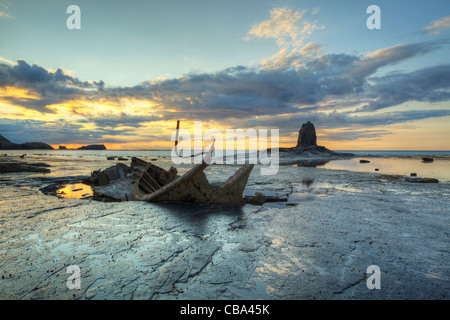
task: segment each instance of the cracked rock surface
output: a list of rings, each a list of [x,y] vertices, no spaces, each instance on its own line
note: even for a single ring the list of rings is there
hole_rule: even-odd
[[[448,299],[450,291],[449,230],[450,185],[446,183],[428,185],[407,183],[402,180],[386,179],[379,175],[313,168],[285,167],[276,176],[261,176],[256,167],[249,178],[248,189],[284,193],[289,201],[232,207],[195,205],[178,203],[100,202],[89,199],[62,199],[39,192],[43,182],[42,176],[1,175],[0,224],[0,299]],[[381,271],[381,289],[368,290],[366,269],[371,265],[378,265]],[[71,274],[66,271],[71,264],[80,267],[80,289],[68,289],[67,282]],[[220,180],[236,169],[230,166],[216,166],[210,170],[214,179]]]

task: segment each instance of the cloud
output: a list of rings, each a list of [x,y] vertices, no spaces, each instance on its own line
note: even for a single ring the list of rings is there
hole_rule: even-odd
[[[56,121],[45,121],[29,119],[24,120],[0,119],[0,133],[11,141],[17,143],[22,143],[36,141],[40,141],[52,144],[66,143],[69,141],[79,141],[83,143],[95,142],[103,136],[94,131],[81,130],[82,125],[70,123],[64,120]]]
[[[10,64],[8,65],[12,65],[16,64],[14,62],[9,60],[2,57],[0,57],[0,62]]]
[[[315,23],[303,18],[307,10],[300,11],[296,11],[286,8],[275,8],[270,11],[270,19],[254,25],[244,38],[244,40],[258,39],[264,38],[271,39],[276,39],[277,44],[280,46],[300,46],[303,42],[305,38],[315,30],[324,28]]]
[[[138,127],[143,127],[145,123],[161,120],[161,117],[156,116],[152,115],[130,115],[124,112],[119,113],[121,114],[103,114],[94,116],[90,115],[86,116],[87,122],[95,123],[95,125],[101,128],[114,128],[121,127],[125,126],[137,128]]]
[[[11,19],[14,18],[10,12],[11,3],[7,1],[0,1],[0,19],[3,18],[7,18]]]
[[[322,48],[319,44],[312,42],[303,45],[307,38],[316,30],[324,29],[324,27],[308,20],[304,18],[307,11],[296,11],[286,8],[275,8],[270,11],[271,19],[262,22],[254,25],[248,33],[244,40],[267,38],[271,38],[276,39],[276,43],[281,47],[280,51],[271,57],[263,59],[260,65],[268,69],[280,69],[290,67],[298,68],[302,66],[304,60],[318,55]],[[315,8],[312,14],[316,14],[320,8]]]
[[[367,95],[376,99],[368,103],[361,109],[367,111],[373,111],[401,104],[408,101],[437,102],[446,101],[450,100],[450,69],[450,65],[440,65],[432,67],[425,68],[409,73],[396,73],[370,79],[373,85],[372,85]]]
[[[434,111],[394,114],[388,113],[384,116],[352,117],[352,113],[340,112],[326,115],[322,112],[328,109],[339,110],[354,105],[364,105],[355,114],[361,111],[375,111],[380,109],[399,105],[408,101],[417,101],[436,102],[449,100],[449,67],[444,64],[411,72],[395,73],[376,77],[375,73],[384,67],[393,65],[441,48],[445,42],[439,41],[403,44],[378,50],[363,56],[340,54],[327,54],[316,58],[312,58],[298,68],[288,68],[292,63],[281,64],[277,69],[264,69],[241,67],[208,74],[191,74],[182,78],[159,82],[157,87],[148,87],[151,92],[165,92],[161,96],[163,105],[166,100],[164,95],[170,98],[168,104],[179,109],[179,115],[191,118],[227,121],[231,125],[236,124],[237,119],[254,125],[273,122],[264,120],[275,116],[279,118],[285,113],[289,119],[304,111],[317,117],[314,121],[323,122],[325,118],[336,125],[349,124],[383,124],[410,121],[415,119],[448,115],[448,111],[438,112]],[[181,98],[187,95],[198,97],[189,104],[183,104]],[[277,124],[282,127],[297,128],[299,124],[293,125],[290,121]],[[293,53],[286,50],[279,60],[288,59]],[[321,104],[334,99],[335,103],[322,108]]]
[[[0,18],[12,18],[12,16],[11,16],[5,12],[4,11],[0,11]]]
[[[386,135],[391,133],[391,131],[387,129],[382,130],[378,129],[378,130],[372,129],[374,130],[364,128],[362,129],[346,129],[340,130],[338,136],[335,132],[327,133],[326,130],[321,130],[322,133],[320,137],[321,140],[338,141],[352,141],[360,139],[365,139],[378,140],[381,136]]]
[[[445,30],[450,28],[450,16],[447,16],[440,19],[434,21],[429,24],[428,26],[424,28],[424,32],[429,33],[433,35],[437,35]]]
[[[237,128],[256,127],[279,128],[280,136],[287,136],[296,135],[303,122],[310,121],[324,132],[328,130],[339,129],[339,135],[325,137],[329,140],[355,140],[359,138],[366,138],[379,136],[391,132],[388,128],[384,129],[384,127],[395,124],[407,123],[413,121],[450,116],[450,110],[445,109],[441,110],[413,110],[390,112],[367,115],[362,115],[349,112],[342,112],[334,111],[329,113],[315,112],[301,112],[294,114],[284,115],[280,115],[276,117],[263,117],[263,119],[240,120],[236,120],[228,124]],[[341,132],[345,133],[341,137]]]
[[[365,57],[358,62],[358,66],[351,71],[351,76],[363,78],[376,72],[380,68],[385,66],[394,65],[412,58],[423,55],[435,50],[440,49],[443,45],[448,43],[448,40],[439,40],[437,41],[415,43],[406,43],[400,44],[387,48],[383,48],[367,54]]]
[[[278,53],[271,57],[265,59],[261,62],[261,66],[268,69],[284,69],[290,67],[297,68],[302,67],[305,61],[312,58],[317,56],[321,51],[322,47],[316,43],[311,42],[300,48],[295,48],[290,51],[286,48],[282,48]]]
[[[148,114],[140,117],[125,113],[116,114],[79,114],[101,126],[126,125],[137,125],[146,121],[164,120],[182,116],[189,118],[207,119],[248,118],[257,116],[295,113],[301,108],[308,107],[319,110],[319,104],[330,99],[339,99],[345,101],[352,98],[366,103],[366,108],[373,110],[396,105],[408,100],[431,101],[442,101],[447,98],[448,81],[445,75],[448,65],[414,72],[383,77],[375,77],[375,73],[382,67],[392,65],[442,47],[443,41],[430,42],[404,44],[378,50],[363,56],[343,54],[328,54],[316,57],[321,48],[318,44],[310,43],[294,51],[283,51],[276,61],[269,61],[278,68],[267,68],[236,66],[213,73],[190,73],[178,78],[144,82],[132,87],[107,87],[103,81],[83,81],[66,74],[60,68],[53,73],[36,65],[31,66],[24,61],[19,60],[17,64],[12,66],[0,64],[0,87],[12,86],[29,90],[34,96],[3,95],[1,99],[9,103],[46,113],[55,112],[50,105],[81,99],[88,101],[113,101],[120,104],[122,98],[146,100],[157,106],[154,110],[149,107]]]
[[[55,113],[48,106],[80,97],[89,94],[88,90],[97,89],[101,89],[104,82],[96,82],[82,81],[65,73],[60,68],[53,72],[45,69],[35,64],[31,66],[26,62],[22,60],[18,60],[16,65],[9,65],[0,63],[0,87],[16,87],[31,90],[39,96],[39,99],[33,99],[11,96],[3,96],[1,99],[11,104],[38,111],[44,113]]]
[[[426,53],[441,47],[440,42],[426,42],[428,43],[405,44],[379,50],[364,56],[341,54],[327,54],[310,60],[300,68],[287,68],[286,64],[276,69],[252,68],[246,67],[230,68],[216,73],[188,74],[181,78],[160,81],[155,85],[148,85],[147,91],[151,92],[159,97],[162,104],[179,110],[171,115],[192,120],[220,120],[234,127],[238,124],[254,126],[265,124],[287,129],[286,132],[298,128],[300,118],[313,115],[315,121],[325,126],[360,125],[380,125],[448,115],[448,110],[405,113],[388,113],[374,116],[356,117],[360,111],[368,112],[399,105],[408,101],[420,101],[433,102],[449,100],[449,66],[443,65],[421,69],[417,71],[374,76],[380,69]],[[356,111],[344,112],[347,107],[363,106]],[[188,104],[185,100],[186,96],[195,97]],[[336,110],[340,112],[324,114],[328,110]],[[293,52],[285,51],[284,59]],[[285,119],[280,122],[273,119]],[[327,101],[335,101],[332,105]],[[291,119],[297,119],[294,124]],[[166,114],[165,119],[171,118]]]
[[[50,71],[36,65],[31,65],[20,59],[15,65],[0,64],[0,99],[14,105],[47,113],[55,113],[58,109],[50,106],[60,103],[74,103],[79,99],[88,107],[68,110],[78,119],[76,125],[82,127],[71,126],[66,129],[80,131],[79,139],[91,139],[84,134],[90,132],[94,138],[136,134],[136,128],[147,127],[152,121],[166,121],[178,119],[199,120],[223,123],[230,127],[278,127],[283,135],[288,135],[297,130],[302,123],[309,120],[324,128],[342,128],[347,127],[370,130],[370,127],[450,115],[450,110],[420,110],[397,112],[381,112],[386,108],[397,106],[409,101],[438,102],[450,100],[450,65],[439,65],[408,72],[392,72],[384,75],[379,72],[383,67],[391,66],[442,48],[448,42],[441,40],[419,43],[408,43],[380,49],[364,55],[328,53],[320,56],[321,48],[318,44],[310,43],[298,48],[284,50],[270,62],[272,68],[236,66],[209,73],[188,73],[181,77],[142,82],[134,86],[120,87],[109,87],[102,81],[83,81],[68,74],[62,70]],[[123,102],[131,100],[143,101],[144,108],[139,107],[139,114],[134,113],[132,109],[124,110]],[[96,111],[95,106],[103,104],[117,106],[116,110],[100,108]],[[15,93],[7,88],[20,88],[22,94]],[[56,131],[58,136],[63,137],[63,132]],[[25,127],[23,122],[18,129]]]
[[[20,120],[4,118],[0,120],[0,131],[1,135],[16,143],[22,143],[35,141],[39,141],[54,145],[70,143],[71,144],[92,144],[100,142],[103,143],[122,143],[128,141],[130,136],[135,140],[154,141],[157,137],[146,134],[139,134],[139,138],[132,129],[102,128],[89,128],[85,126],[88,121],[69,122],[63,119],[52,121],[48,121],[29,119]]]
[[[106,87],[103,81],[83,81],[66,74],[61,70],[50,72],[36,65],[31,66],[24,61],[19,60],[15,66],[0,64],[0,86],[14,86],[35,92],[37,97],[2,96],[4,101],[43,112],[55,112],[47,107],[53,104],[65,102],[77,99],[114,101],[119,104],[121,98],[131,98],[147,100],[159,106],[157,113],[139,118],[133,118],[127,113],[100,115],[82,115],[104,125],[109,125],[114,123],[126,125],[143,121],[163,120],[182,115],[190,118],[197,117],[201,119],[253,117],[297,112],[300,107],[313,107],[332,98],[347,99],[351,97],[362,101],[375,100],[369,107],[376,109],[382,105],[391,106],[409,99],[416,99],[406,85],[413,86],[415,91],[420,92],[423,99],[446,99],[447,93],[439,91],[447,88],[443,72],[448,67],[429,69],[423,69],[419,72],[381,78],[373,76],[380,68],[398,63],[440,48],[443,41],[404,44],[378,50],[363,56],[340,54],[330,54],[314,57],[320,50],[320,46],[310,43],[295,51],[284,51],[278,58],[278,68],[264,68],[239,66],[222,70],[214,73],[190,73],[178,78],[144,82],[132,87]],[[389,94],[388,89],[399,88],[394,93]],[[303,59],[301,65],[295,66],[298,59]],[[382,100],[377,95],[387,97]],[[167,108],[177,111],[168,112]],[[378,100],[379,106],[373,105]],[[382,86],[383,82],[390,84]]]

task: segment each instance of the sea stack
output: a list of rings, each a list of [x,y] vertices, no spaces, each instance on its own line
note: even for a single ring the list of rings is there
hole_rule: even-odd
[[[309,121],[305,122],[307,123],[303,123],[301,129],[300,129],[297,143],[296,148],[305,147],[317,147],[317,137],[315,128],[313,124]]]
[[[279,152],[285,152],[289,156],[301,157],[296,160],[297,165],[304,166],[315,166],[319,164],[323,164],[333,159],[339,159],[353,157],[354,155],[350,153],[345,153],[335,152],[326,148],[326,147],[317,145],[317,137],[316,130],[313,123],[308,121],[303,123],[299,132],[297,143],[296,147],[286,148],[279,148]]]

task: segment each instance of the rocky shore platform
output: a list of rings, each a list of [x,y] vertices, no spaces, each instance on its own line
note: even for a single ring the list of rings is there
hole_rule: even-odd
[[[61,180],[56,174],[58,167],[49,176],[37,173],[29,175],[0,174],[1,193],[0,206],[0,299],[77,299],[82,300],[127,299],[233,299],[240,300],[271,299],[284,300],[307,299],[449,299],[450,287],[450,236],[448,231],[450,198],[450,183],[431,184],[409,183],[403,179],[372,173],[363,173],[305,167],[281,166],[276,176],[260,176],[257,166],[250,176],[246,192],[284,195],[280,202],[267,202],[261,205],[227,206],[192,205],[179,203],[103,202],[87,199],[66,199],[42,193],[42,188]],[[381,289],[368,289],[367,282],[370,275],[366,272],[371,264],[380,267]],[[77,266],[80,271],[80,289],[70,289],[67,284],[71,273],[66,272],[69,266]],[[220,177],[235,169],[231,166],[214,165],[206,174]]]

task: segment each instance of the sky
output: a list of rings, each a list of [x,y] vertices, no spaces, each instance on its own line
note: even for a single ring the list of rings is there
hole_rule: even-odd
[[[307,121],[313,122],[317,130],[318,144],[334,150],[450,150],[450,2],[446,0],[415,1],[349,0],[298,0],[294,1],[238,0],[219,1],[213,0],[115,1],[57,0],[0,0],[0,134],[14,142],[43,141],[57,148],[60,144],[72,148],[90,144],[105,144],[108,149],[172,149],[171,136],[179,119],[182,127],[192,131],[194,121],[202,121],[204,129],[279,129],[281,147],[295,146],[300,126]],[[380,8],[380,29],[369,29],[366,22],[375,13],[366,9],[373,4]],[[66,9],[75,3],[80,9],[80,29],[69,29],[67,23],[74,13]]]

